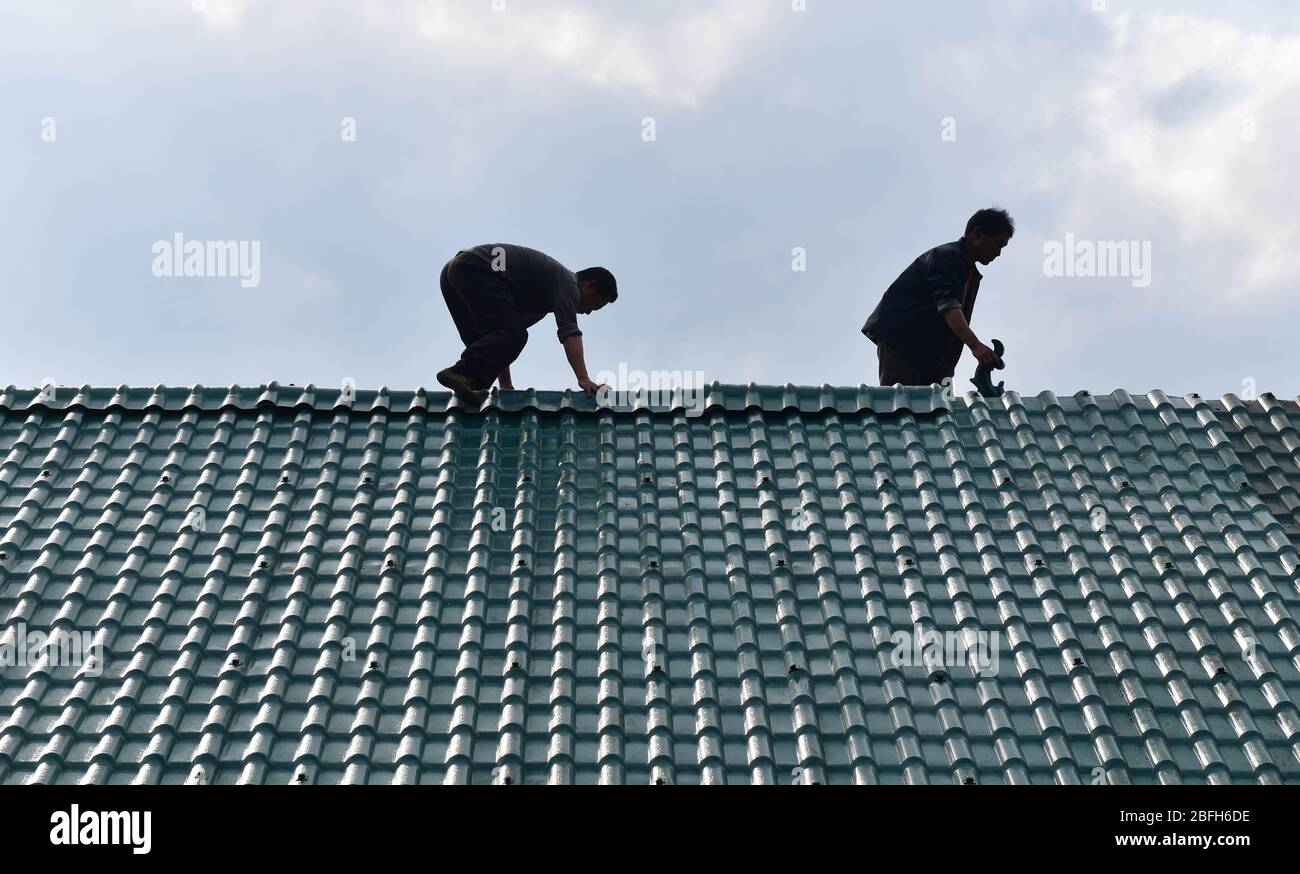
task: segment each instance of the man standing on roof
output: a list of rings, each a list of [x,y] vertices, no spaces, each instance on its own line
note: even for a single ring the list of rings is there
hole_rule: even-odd
[[[952,377],[964,346],[969,347],[979,364],[993,368],[1001,362],[993,350],[980,341],[969,326],[982,276],[976,268],[976,263],[987,265],[998,257],[1015,232],[1013,220],[1005,209],[991,208],[978,211],[969,221],[962,239],[936,247],[921,255],[892,283],[861,330],[877,345],[880,385],[931,385]]]
[[[581,388],[590,395],[602,387],[589,378],[584,358],[582,335],[577,323],[577,314],[589,314],[618,299],[616,278],[603,267],[592,267],[574,273],[555,260],[538,250],[510,244],[486,244],[463,250],[444,266],[440,278],[441,291],[466,348],[457,363],[437,373],[438,382],[454,391],[464,404],[481,405],[484,391],[496,380],[505,391],[513,388],[509,365],[520,355],[528,339],[527,329],[549,313],[554,313],[558,337]]]

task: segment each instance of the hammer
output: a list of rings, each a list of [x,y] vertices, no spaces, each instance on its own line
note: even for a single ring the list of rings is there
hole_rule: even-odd
[[[982,397],[993,398],[1001,396],[1004,392],[1004,381],[999,381],[995,386],[991,380],[991,368],[980,364],[977,369],[974,377],[971,381]],[[992,339],[992,347],[999,360],[995,369],[1002,370],[1005,366],[1003,361],[1004,345],[999,339]]]

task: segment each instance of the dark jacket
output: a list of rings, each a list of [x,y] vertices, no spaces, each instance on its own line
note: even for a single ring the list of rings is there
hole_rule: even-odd
[[[862,332],[875,342],[883,341],[904,355],[923,371],[940,376],[952,375],[963,347],[941,314],[950,309],[962,307],[966,320],[970,321],[982,276],[963,239],[935,247],[919,257],[891,284],[862,328]]]

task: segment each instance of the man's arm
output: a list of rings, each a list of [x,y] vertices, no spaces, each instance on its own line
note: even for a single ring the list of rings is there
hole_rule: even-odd
[[[992,349],[981,342],[971,329],[960,306],[944,310],[943,316],[948,325],[953,332],[970,350],[980,364],[991,368],[995,367],[1000,363],[1000,359]]]
[[[566,337],[562,341],[567,359],[577,379],[579,386],[589,395],[593,394],[603,386],[590,380],[585,363],[582,335],[578,333]]]

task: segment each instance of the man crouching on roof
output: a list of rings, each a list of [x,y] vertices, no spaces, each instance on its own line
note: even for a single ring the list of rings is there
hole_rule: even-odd
[[[484,244],[460,251],[441,271],[440,288],[465,347],[458,362],[436,374],[439,382],[465,403],[476,407],[481,405],[484,393],[496,380],[505,391],[513,388],[510,365],[520,355],[528,339],[527,329],[549,313],[554,313],[558,336],[580,388],[590,396],[603,386],[589,379],[577,314],[589,315],[618,299],[617,282],[609,270],[594,266],[574,273],[541,251],[511,244]]]

